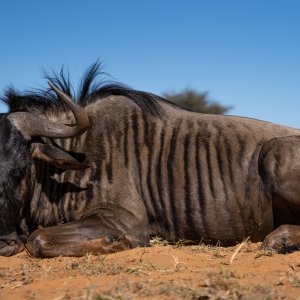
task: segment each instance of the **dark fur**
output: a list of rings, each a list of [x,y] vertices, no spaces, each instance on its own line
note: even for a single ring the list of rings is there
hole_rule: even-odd
[[[62,68],[59,74],[54,72],[52,75],[48,74],[45,74],[45,78],[50,82],[58,87],[73,99],[77,99],[77,102],[83,107],[97,100],[112,96],[123,96],[130,99],[145,111],[155,116],[162,118],[164,114],[158,102],[165,99],[147,92],[137,91],[119,83],[110,83],[102,80],[97,83],[97,79],[100,75],[104,77],[106,74],[101,71],[101,67],[99,62],[96,62],[87,70],[82,79],[77,94],[74,93],[74,89],[70,81],[68,73]],[[34,112],[43,113],[50,110],[56,113],[64,112],[66,108],[59,100],[56,94],[49,88],[20,92],[11,87],[5,91],[4,96],[0,98],[3,101],[8,105],[10,113],[20,111]]]
[[[300,183],[300,131],[295,129],[251,119],[231,116],[205,115],[182,110],[155,95],[130,89],[122,85],[114,83],[96,82],[97,75],[103,75],[97,62],[88,69],[82,80],[76,97],[89,119],[89,125],[84,134],[53,139],[36,136],[27,143],[21,135],[24,128],[9,120],[16,115],[3,114],[0,120],[0,208],[1,212],[0,235],[0,255],[8,256],[22,251],[23,247],[14,230],[18,225],[18,213],[22,216],[22,231],[29,237],[25,247],[32,255],[51,257],[61,255],[80,256],[86,253],[109,253],[148,244],[151,235],[160,235],[165,239],[173,242],[182,239],[212,243],[221,242],[226,245],[232,245],[250,236],[252,241],[265,241],[264,245],[277,250],[282,248],[282,244],[291,246],[300,244]],[[52,91],[48,89],[20,93],[11,88],[6,91],[3,101],[7,103],[11,113],[21,111],[43,114],[59,122],[70,117],[69,109],[63,105]],[[46,75],[47,79],[71,97],[75,97],[68,76],[62,68],[60,74]],[[37,149],[44,155],[34,154]],[[277,226],[278,228],[266,238]]]
[[[0,223],[0,232],[3,234],[8,234],[16,228],[16,224],[20,210],[21,200],[21,196],[19,186],[22,179],[26,174],[30,161],[26,151],[27,143],[15,127],[14,129],[3,113],[0,117],[0,135],[2,139],[0,145],[0,210],[1,214]]]

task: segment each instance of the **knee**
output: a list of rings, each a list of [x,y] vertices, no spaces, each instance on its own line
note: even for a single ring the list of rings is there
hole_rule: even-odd
[[[49,249],[50,244],[47,238],[47,236],[43,231],[43,229],[39,229],[35,231],[34,231],[29,237],[25,246],[28,252],[33,256],[37,257],[41,257],[45,256],[42,254],[46,251],[45,250]]]
[[[286,253],[294,251],[299,249],[300,241],[300,226],[294,225],[285,224],[280,226],[275,230],[268,235],[267,236],[263,242],[262,247],[264,249],[270,249],[278,251],[280,253]]]

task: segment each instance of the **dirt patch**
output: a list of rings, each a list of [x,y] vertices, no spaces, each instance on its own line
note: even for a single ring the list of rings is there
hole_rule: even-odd
[[[300,299],[300,252],[284,255],[259,250],[259,244],[245,243],[242,248],[238,249],[239,245],[228,248],[203,246],[166,245],[160,243],[148,248],[141,248],[104,256],[100,255],[96,256],[89,255],[79,258],[60,257],[52,259],[38,259],[30,257],[25,252],[9,258],[0,257],[0,299],[23,299],[51,299],[55,300],[76,299],[92,300],[125,299],[197,299],[201,300],[214,299]]]

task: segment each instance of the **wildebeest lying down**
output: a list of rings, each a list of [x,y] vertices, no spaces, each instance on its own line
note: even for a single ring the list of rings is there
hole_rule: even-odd
[[[3,97],[10,109],[9,113],[0,115],[0,144],[0,255],[10,256],[24,250],[24,245],[30,254],[40,257],[52,257],[60,255],[79,256],[89,253],[108,253],[148,245],[151,235],[159,235],[168,241],[187,240],[232,245],[249,236],[252,241],[264,241],[263,246],[281,251],[299,245],[300,238],[300,131],[286,127],[247,118],[199,114],[182,109],[154,95],[129,89],[119,85],[96,86],[93,82],[99,71],[99,64],[94,64],[84,76],[76,101],[72,100],[70,83],[62,74],[49,79],[52,90],[34,93],[19,93],[9,88]]]

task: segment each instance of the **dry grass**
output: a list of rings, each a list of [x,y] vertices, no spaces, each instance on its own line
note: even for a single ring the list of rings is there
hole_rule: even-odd
[[[156,239],[152,242],[155,246],[151,248],[140,249],[108,255],[87,255],[81,258],[60,257],[53,259],[35,259],[22,254],[19,258],[19,263],[9,268],[9,264],[0,265],[0,299],[4,292],[9,296],[20,291],[26,291],[26,300],[48,299],[55,300],[64,300],[77,299],[81,300],[144,299],[190,299],[194,300],[219,299],[244,299],[248,300],[273,299],[297,299],[295,295],[300,294],[300,257],[295,254],[291,256],[285,255],[279,255],[272,251],[264,251],[259,249],[259,244],[253,244],[247,241],[233,247],[208,246],[203,244],[187,246],[185,240],[175,244],[169,244],[162,240]],[[56,289],[60,290],[52,297],[40,297],[36,287],[40,287],[40,293],[43,293],[43,288],[51,284],[51,292]],[[1,260],[6,263],[10,258]],[[20,298],[5,298],[4,299],[20,299]]]
[[[146,275],[150,272],[154,270],[163,273],[173,273],[179,271],[181,266],[178,260],[178,258],[172,255],[171,256],[174,261],[174,265],[170,268],[166,268],[162,267],[150,262],[143,262],[143,260],[136,262],[132,265],[130,265],[126,262],[116,262],[112,259],[108,260],[107,261],[106,256],[102,255],[94,256],[90,255],[86,255],[83,259],[73,259],[70,261],[66,262],[65,267],[64,266],[65,271],[75,270],[79,271],[81,275],[85,276],[104,275],[115,275],[123,273],[139,276],[140,275]]]
[[[164,282],[155,281],[151,280],[137,283],[128,281],[125,283],[120,283],[116,285],[116,287],[108,291],[102,293],[94,294],[92,298],[94,300],[126,300],[147,298],[148,299],[184,299],[189,300],[240,299],[250,300],[253,299],[258,300],[262,299],[267,300],[280,299],[284,299],[284,297],[268,288],[259,285],[251,286],[242,286],[238,283],[237,279],[233,273],[221,271],[218,273],[212,272],[208,274],[205,281],[196,285],[183,280]]]
[[[201,242],[197,244],[195,244],[195,242],[187,240],[181,240],[174,243],[171,243],[159,237],[153,237],[150,242],[151,245],[170,246],[175,249],[185,249],[190,252],[197,253],[201,253],[210,254],[215,258],[224,258],[230,252],[230,248],[225,248],[220,246],[220,244],[215,245],[211,245],[205,244]]]
[[[7,268],[4,268],[0,267],[0,280],[1,278],[0,290],[4,288],[14,289],[20,286],[32,283],[33,281],[32,277],[30,276],[26,270],[27,266],[22,264],[19,270],[15,270],[15,272],[11,272],[11,270]]]

